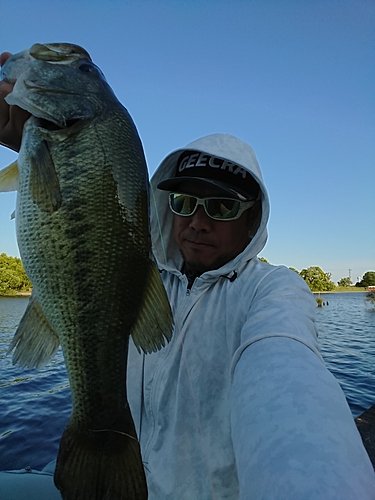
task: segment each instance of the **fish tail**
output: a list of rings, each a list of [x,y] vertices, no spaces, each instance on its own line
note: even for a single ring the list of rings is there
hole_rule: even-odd
[[[106,429],[100,430],[82,431],[69,424],[62,436],[54,478],[56,487],[60,490],[63,500],[147,500],[148,496],[145,474],[140,452],[140,447],[134,431],[130,434],[123,432]]]

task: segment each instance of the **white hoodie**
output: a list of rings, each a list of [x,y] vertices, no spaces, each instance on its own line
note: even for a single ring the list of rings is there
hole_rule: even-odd
[[[237,500],[375,500],[375,476],[345,398],[337,382],[326,368],[319,353],[315,323],[316,302],[304,281],[294,272],[282,266],[277,267],[258,261],[257,256],[266,243],[269,212],[268,196],[254,152],[248,145],[230,135],[214,134],[198,140],[171,154],[163,161],[152,179],[151,194],[151,222],[154,251],[171,304],[175,325],[172,342],[160,351],[147,356],[139,355],[131,341],[128,370],[128,397],[141,445],[149,489],[149,500]],[[168,206],[168,193],[155,188],[160,181],[174,176],[176,161],[183,150],[195,150],[228,159],[250,171],[262,189],[262,217],[258,231],[242,253],[219,269],[202,274],[188,291],[186,275],[181,274],[182,259],[172,234],[172,214]]]

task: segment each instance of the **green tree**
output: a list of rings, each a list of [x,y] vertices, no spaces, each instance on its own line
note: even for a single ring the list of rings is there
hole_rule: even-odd
[[[334,283],[331,280],[331,273],[325,273],[320,267],[316,266],[312,266],[303,270],[299,273],[301,277],[305,280],[309,287],[313,291],[329,291],[334,289],[335,287]]]
[[[265,262],[265,263],[269,264],[269,261],[263,257],[258,257],[258,258],[261,262]]]
[[[289,269],[293,271],[299,275],[300,275],[299,271],[293,267],[289,267]]]
[[[8,256],[4,253],[0,253],[0,294],[3,295],[14,294],[21,291],[29,290],[32,286],[30,281],[27,276],[22,264],[21,259],[17,257]]]
[[[375,272],[373,271],[367,271],[363,276],[361,281],[356,283],[356,286],[360,287],[375,286]]]
[[[350,277],[346,277],[341,279],[337,282],[338,286],[343,287],[349,287],[352,283]]]

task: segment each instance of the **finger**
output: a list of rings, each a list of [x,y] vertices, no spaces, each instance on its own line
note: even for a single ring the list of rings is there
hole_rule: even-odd
[[[13,89],[14,84],[4,81],[0,81],[0,144],[16,151],[18,151],[20,147],[22,136],[23,127],[30,114],[17,106],[9,106],[4,99]]]
[[[3,66],[6,61],[12,54],[9,52],[4,52],[0,54],[0,66]]]
[[[30,116],[28,112],[16,106],[4,106],[4,109],[1,109],[1,101],[0,103],[0,144],[16,151],[19,151],[21,143],[23,128],[26,121]]]
[[[0,98],[5,98],[8,94],[12,92],[14,85],[14,83],[12,83],[5,81],[0,81]]]

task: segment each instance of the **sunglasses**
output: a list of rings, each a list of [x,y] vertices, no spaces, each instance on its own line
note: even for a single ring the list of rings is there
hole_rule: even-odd
[[[222,221],[230,221],[238,219],[244,211],[254,205],[255,201],[242,202],[238,200],[226,198],[201,198],[179,193],[171,193],[169,196],[169,205],[172,212],[180,216],[192,216],[196,211],[199,205],[202,205],[207,216],[215,220]]]

